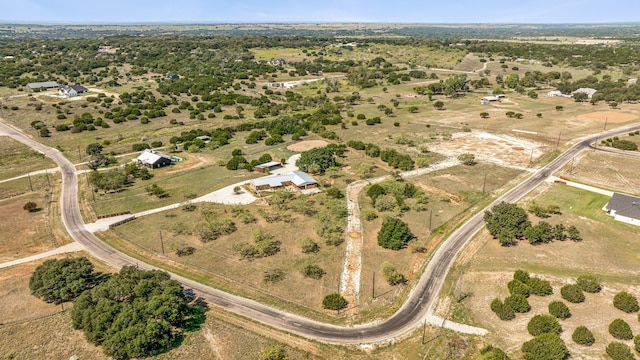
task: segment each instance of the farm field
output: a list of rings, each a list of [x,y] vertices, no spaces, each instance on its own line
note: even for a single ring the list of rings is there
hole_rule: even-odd
[[[0,136],[0,164],[3,170],[0,176],[0,180],[8,179],[28,173],[33,171],[40,170],[50,169],[55,167],[55,163],[49,159],[34,151],[22,144],[8,137]]]

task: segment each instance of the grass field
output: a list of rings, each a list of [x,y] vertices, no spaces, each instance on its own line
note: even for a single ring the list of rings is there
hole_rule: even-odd
[[[0,175],[0,180],[7,179],[26,174],[33,171],[46,169],[56,167],[55,163],[48,158],[20,143],[8,137],[0,137],[0,166],[2,166],[2,172]]]
[[[547,303],[560,298],[559,289],[562,285],[573,282],[578,275],[591,274],[598,276],[604,284],[604,290],[598,294],[588,294],[585,303],[569,305],[573,315],[570,319],[561,321],[564,330],[562,336],[574,356],[601,357],[607,344],[614,339],[608,334],[607,325],[618,316],[629,322],[636,334],[640,329],[634,313],[628,315],[614,309],[611,304],[613,295],[622,289],[638,295],[639,288],[637,265],[640,246],[637,242],[638,228],[615,221],[600,209],[608,201],[608,197],[573,188],[555,185],[543,185],[531,195],[542,205],[559,204],[562,214],[544,220],[554,224],[577,225],[584,240],[580,242],[565,241],[533,246],[524,241],[514,247],[504,248],[483,230],[464,251],[458,264],[463,272],[461,276],[454,271],[450,277],[460,276],[456,290],[458,294],[469,293],[469,297],[461,302],[453,302],[454,315],[473,324],[487,328],[492,332],[486,340],[496,343],[517,358],[521,344],[531,338],[526,332],[526,323],[534,314],[547,312]],[[552,282],[554,295],[546,297],[531,296],[530,301],[533,311],[516,317],[514,321],[505,322],[500,320],[488,308],[493,297],[505,298],[508,294],[506,284],[516,269],[523,269]],[[572,332],[578,325],[587,325],[596,335],[596,344],[588,349],[574,344],[570,338]],[[534,222],[540,219],[531,218]]]

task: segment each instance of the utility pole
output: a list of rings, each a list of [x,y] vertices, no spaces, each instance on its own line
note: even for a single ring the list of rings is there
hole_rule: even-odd
[[[608,119],[608,117],[605,118],[604,130],[606,130]]]
[[[430,212],[429,225],[429,230],[431,233],[432,227],[432,215],[433,211],[431,208]]]
[[[487,173],[485,173],[483,184],[482,193],[485,194],[485,190],[487,175]]]
[[[561,136],[561,132],[560,131],[558,138],[556,147],[559,147],[560,140]]]
[[[45,168],[45,173],[49,188],[51,188],[50,180],[48,174],[47,170]]]
[[[165,253],[163,241],[161,229],[159,232],[160,243],[161,243],[162,254],[165,255]]]
[[[572,172],[574,164],[575,157],[573,158],[572,159],[570,170],[570,174],[571,176]]]
[[[425,342],[426,326],[426,318],[424,321],[423,327],[422,340],[422,344],[426,343]]]
[[[375,271],[373,271],[372,274],[373,281],[372,282],[372,298],[375,299]]]
[[[30,189],[33,193],[34,190],[33,189],[32,182],[30,176],[30,174],[26,174],[28,175],[28,178]]]
[[[533,150],[535,149],[531,148],[531,152],[530,157],[529,167],[533,166],[532,165]]]
[[[78,144],[78,151],[79,157],[79,161],[82,161],[81,150],[80,152],[80,147]]]

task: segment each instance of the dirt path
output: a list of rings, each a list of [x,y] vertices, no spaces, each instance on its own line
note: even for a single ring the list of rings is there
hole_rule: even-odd
[[[372,179],[362,180],[350,183],[346,189],[346,194],[348,214],[347,221],[345,259],[344,257],[343,268],[340,278],[340,293],[350,304],[357,304],[359,299],[360,289],[360,283],[362,268],[363,231],[358,197],[363,188],[369,185],[382,182],[391,176],[384,176]],[[423,168],[404,172],[400,174],[401,177],[408,178],[416,176],[458,165],[460,163],[456,158],[452,158],[427,168]]]
[[[75,242],[68,244],[49,251],[31,256],[24,258],[11,261],[3,263],[0,263],[0,268],[4,268],[20,264],[26,263],[51,256],[65,253],[74,252],[80,251],[84,249],[79,243]]]

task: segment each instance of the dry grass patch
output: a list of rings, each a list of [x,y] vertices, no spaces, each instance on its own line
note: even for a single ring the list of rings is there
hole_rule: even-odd
[[[287,146],[287,149],[291,151],[297,152],[301,152],[310,150],[315,148],[324,147],[329,144],[327,143],[329,142],[322,140],[304,140],[306,141],[301,141]]]
[[[49,176],[52,184],[54,193],[49,189],[44,175],[31,177],[34,188],[39,190],[33,192],[29,191],[28,184],[22,184],[27,179],[22,179],[0,184],[0,231],[3,235],[0,239],[0,262],[8,261],[50,250],[65,242],[63,235],[53,228],[55,219],[51,217],[58,213],[59,203],[51,201],[57,198],[60,178]],[[33,212],[26,211],[22,208],[28,201],[35,202],[40,210]],[[8,195],[12,197],[1,198]],[[22,189],[25,185],[27,189]]]
[[[197,209],[192,212],[177,209],[140,218],[116,228],[114,232],[120,238],[151,254],[161,254],[160,232],[161,230],[166,255],[164,259],[202,272],[210,276],[213,282],[221,282],[240,289],[244,293],[257,293],[320,311],[323,296],[337,290],[343,254],[343,246],[325,245],[324,241],[317,236],[314,229],[315,218],[288,212],[292,218],[290,224],[282,221],[268,223],[259,215],[255,206],[235,207],[253,215],[256,219],[255,223],[243,224],[240,217],[234,218],[230,207],[213,204],[197,204]],[[254,243],[251,232],[258,227],[273,235],[275,241],[280,241],[280,251],[272,256],[244,260],[233,250],[233,245],[240,242]],[[205,222],[202,211],[210,212],[215,219],[232,219],[237,227],[237,231],[204,244],[197,236],[197,227]],[[323,268],[326,273],[321,280],[315,280],[302,276],[301,269],[308,264],[316,264]],[[301,240],[306,237],[311,238],[320,245],[320,252],[316,254],[303,254],[301,250]],[[280,267],[285,273],[284,280],[272,283],[264,280],[264,272]],[[196,249],[193,255],[179,257],[175,250],[189,246]],[[274,212],[273,207],[259,207],[265,211]],[[321,199],[311,198],[317,208]]]
[[[607,122],[618,123],[625,122],[637,119],[638,117],[637,115],[626,113],[607,111],[599,111],[597,112],[593,112],[581,115],[581,117],[586,119],[593,120],[601,122]]]
[[[0,180],[7,179],[17,176],[23,175],[33,171],[57,167],[51,159],[45,157],[39,153],[20,143],[8,137],[0,137],[0,166],[2,166],[2,172],[0,175]]]
[[[557,173],[568,177],[575,181],[617,191],[633,194],[638,194],[640,187],[640,179],[637,175],[638,169],[640,169],[640,158],[617,155],[603,152],[583,151],[577,156],[573,162],[566,165]]]

